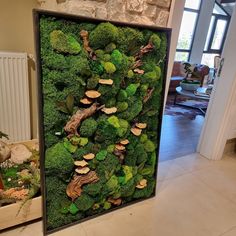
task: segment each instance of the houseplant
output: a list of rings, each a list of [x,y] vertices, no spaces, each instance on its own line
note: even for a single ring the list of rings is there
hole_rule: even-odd
[[[193,66],[189,63],[185,62],[184,64],[183,62],[185,72],[186,74],[185,78],[180,82],[180,85],[182,89],[190,91],[194,91],[198,89],[200,86],[200,81],[195,78],[200,78],[200,77],[197,71],[196,67]]]

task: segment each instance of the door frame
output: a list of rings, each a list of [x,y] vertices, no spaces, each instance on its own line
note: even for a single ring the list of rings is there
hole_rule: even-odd
[[[216,80],[211,97],[200,138],[197,150],[201,155],[211,160],[220,160],[223,156],[224,149],[226,144],[226,141],[230,138],[232,138],[230,134],[232,127],[232,123],[234,120],[235,112],[236,90],[236,66],[234,66],[235,59],[236,43],[235,45],[236,39],[235,29],[236,27],[236,12],[234,8],[234,12],[231,18],[231,20],[228,33],[222,54],[222,58],[224,58],[224,64],[220,75]]]

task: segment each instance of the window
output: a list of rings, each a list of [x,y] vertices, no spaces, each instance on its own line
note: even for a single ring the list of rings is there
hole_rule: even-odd
[[[185,5],[182,21],[179,35],[176,53],[175,58],[176,61],[188,61],[190,56],[193,39],[200,8],[201,2],[201,0],[186,0]]]
[[[201,0],[193,0],[195,1],[191,0],[186,0],[185,4],[185,8],[193,9],[198,10],[199,10],[201,2]]]
[[[181,25],[177,48],[180,49],[184,49],[189,50],[191,47],[191,45],[194,33],[195,26],[197,18],[197,14],[198,13],[185,11],[183,15],[183,17]]]
[[[202,58],[202,64],[205,64],[212,68],[214,67],[214,60],[215,56],[219,56],[221,54],[224,44],[230,19],[230,17],[223,9],[218,3],[215,3],[212,16],[206,41]]]

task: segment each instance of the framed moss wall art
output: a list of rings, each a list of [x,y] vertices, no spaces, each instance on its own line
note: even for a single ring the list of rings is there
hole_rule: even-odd
[[[170,29],[152,27],[116,22],[110,22],[72,15],[43,11],[34,11],[39,99],[39,122],[41,154],[41,166],[43,201],[44,233],[47,234],[71,225],[135,202],[149,198],[155,195],[157,167],[165,81],[167,66],[167,60],[170,37]]]

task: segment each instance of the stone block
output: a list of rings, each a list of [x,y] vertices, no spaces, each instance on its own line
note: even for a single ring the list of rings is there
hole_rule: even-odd
[[[165,10],[159,10],[158,12],[157,21],[156,19],[156,24],[157,26],[166,27],[168,22],[169,14],[169,12]]]
[[[71,13],[80,15],[85,16],[91,17],[95,17],[95,7],[87,5],[82,5],[79,3],[77,3],[73,1],[67,3],[70,3],[68,4],[67,5],[65,11]]]
[[[91,1],[104,2],[104,3],[108,1],[106,0],[89,0]]]
[[[66,0],[56,0],[56,1],[58,4],[66,2]]]
[[[128,2],[127,0],[126,6],[127,10],[132,13],[142,13],[144,9],[144,0],[129,0]]]
[[[120,21],[124,21],[125,17],[124,15],[125,13],[125,0],[109,0],[107,3],[107,7],[108,19],[113,20]]]
[[[103,19],[107,19],[108,16],[106,8],[101,7],[97,7],[99,8],[96,8],[95,13],[95,17],[98,18]]]
[[[147,0],[147,3],[155,5],[162,7],[164,7],[169,8],[170,6],[171,0]]]
[[[143,15],[148,17],[153,18],[155,19],[157,15],[157,7],[154,5],[146,4],[144,8]]]

